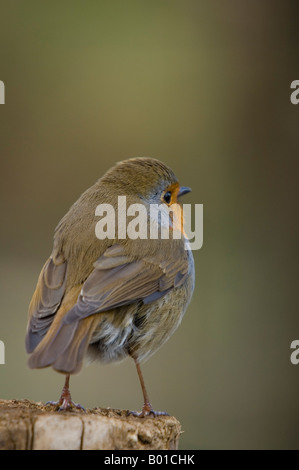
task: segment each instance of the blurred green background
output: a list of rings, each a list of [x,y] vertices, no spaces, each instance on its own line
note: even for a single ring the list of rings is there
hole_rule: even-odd
[[[6,104],[0,107],[1,199],[1,253],[0,338],[6,346],[6,365],[0,365],[0,398],[25,398],[43,401],[58,399],[64,378],[50,369],[28,370],[24,342],[28,306],[42,265],[51,252],[53,232],[56,224],[80,194],[116,162],[134,156],[150,156],[160,159],[173,168],[181,183],[192,187],[193,191],[185,202],[204,204],[204,246],[194,253],[196,268],[196,290],[191,304],[181,326],[165,346],[143,365],[143,372],[153,406],[175,415],[183,425],[180,449],[299,448],[299,367],[290,363],[290,341],[299,338],[298,300],[298,191],[299,107],[290,103],[290,83],[299,77],[298,54],[298,1],[181,0],[43,1],[1,0],[0,7],[0,78],[6,85]],[[105,406],[128,409],[141,409],[142,397],[134,363],[129,361],[113,366],[93,364],[71,380],[72,398],[86,407]]]

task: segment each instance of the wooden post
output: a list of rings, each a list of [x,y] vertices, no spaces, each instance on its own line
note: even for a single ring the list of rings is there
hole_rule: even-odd
[[[75,410],[64,412],[53,411],[53,406],[26,400],[0,400],[0,450],[108,450],[174,450],[178,448],[179,437],[181,432],[181,426],[175,417],[165,416],[140,418],[132,416],[127,416],[126,410],[120,410],[96,408],[84,411],[80,410]]]

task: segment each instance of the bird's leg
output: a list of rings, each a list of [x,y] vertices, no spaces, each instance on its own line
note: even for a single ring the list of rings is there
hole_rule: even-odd
[[[81,410],[85,411],[85,409],[79,404],[77,404],[72,401],[69,386],[70,375],[68,374],[66,377],[65,382],[59,401],[55,402],[51,401],[46,403],[49,404],[54,405],[58,407],[58,411],[64,411],[72,409],[74,407]]]
[[[168,415],[168,413],[159,411],[154,411],[149,400],[148,394],[145,385],[143,377],[140,366],[138,360],[133,357],[136,367],[140,382],[142,390],[144,400],[144,404],[141,412],[140,413],[133,411],[128,413],[128,414],[139,417],[144,417],[149,416],[151,415],[155,417],[158,416]]]

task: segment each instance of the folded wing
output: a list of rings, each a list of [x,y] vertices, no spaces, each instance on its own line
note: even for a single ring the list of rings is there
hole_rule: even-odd
[[[68,373],[76,373],[80,368],[92,333],[99,323],[98,314],[140,301],[146,304],[158,299],[174,288],[183,284],[188,273],[188,263],[187,256],[181,256],[173,257],[171,262],[151,259],[133,260],[126,256],[123,247],[114,244],[95,262],[93,270],[81,288],[73,288],[74,294],[71,299],[72,292],[68,293],[62,303],[61,307],[56,311],[55,318],[46,335],[34,351],[29,360],[29,366],[34,367],[43,367],[51,365],[55,369]],[[35,314],[33,323],[39,332],[45,331],[41,322],[46,321],[47,315],[43,318]],[[55,303],[53,293],[51,315],[58,304],[58,294]],[[63,284],[57,288],[62,289]],[[38,312],[42,311],[39,307]]]

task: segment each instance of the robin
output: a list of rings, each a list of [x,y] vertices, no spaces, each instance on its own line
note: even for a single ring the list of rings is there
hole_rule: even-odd
[[[69,386],[70,375],[79,372],[86,357],[106,363],[118,361],[130,356],[135,362],[144,398],[144,405],[140,413],[131,412],[140,417],[161,415],[168,413],[154,411],[150,403],[139,364],[149,357],[168,340],[180,323],[192,296],[194,285],[194,266],[193,255],[183,230],[180,238],[170,237],[140,238],[120,237],[115,229],[115,238],[98,238],[95,233],[97,221],[96,208],[101,204],[110,204],[118,213],[117,202],[119,196],[126,196],[127,204],[142,204],[150,220],[152,204],[161,205],[170,208],[178,204],[180,196],[189,192],[190,188],[180,186],[173,171],[159,160],[148,158],[132,158],[118,163],[80,196],[56,227],[52,252],[42,269],[30,304],[26,340],[26,350],[30,355],[28,363],[30,368],[41,368],[49,366],[67,376],[59,401],[55,403],[60,411],[74,407],[84,408],[72,401]],[[168,217],[170,229],[173,218]]]

